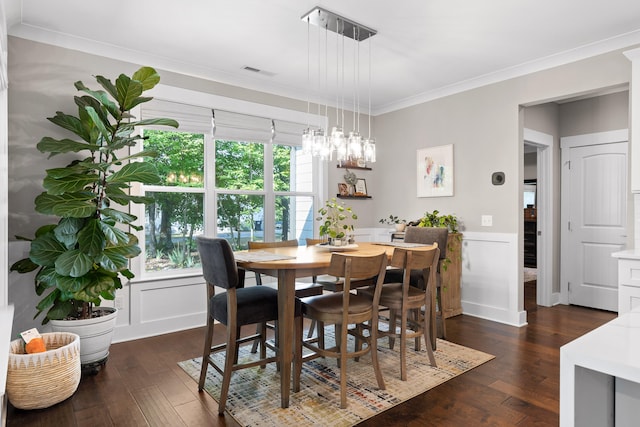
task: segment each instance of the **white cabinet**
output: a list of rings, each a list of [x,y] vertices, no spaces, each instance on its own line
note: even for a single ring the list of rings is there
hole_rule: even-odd
[[[613,254],[614,257],[618,258],[618,314],[621,315],[626,313],[636,307],[640,307],[640,251],[636,250],[628,250],[619,252]]]

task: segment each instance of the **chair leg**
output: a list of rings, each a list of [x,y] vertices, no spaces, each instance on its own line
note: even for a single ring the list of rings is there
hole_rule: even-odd
[[[209,364],[209,356],[211,352],[211,345],[212,343],[214,323],[212,319],[208,316],[206,332],[205,333],[205,340],[201,368],[200,376],[198,384],[198,390],[201,391],[203,390],[207,372]]]
[[[442,300],[441,289],[439,288],[438,287],[436,291],[437,303],[439,310],[441,322],[442,335],[441,338],[446,340],[446,325],[444,312],[444,308],[442,305]]]
[[[334,324],[334,333],[337,351],[342,352],[342,325],[338,324]],[[341,366],[341,358],[337,358],[336,360],[338,368],[342,367]]]
[[[341,409],[345,409],[347,406],[347,397],[346,393],[347,387],[347,332],[348,325],[344,324],[340,326],[340,331],[336,331],[336,341],[340,341],[339,351],[341,356],[338,359],[340,370],[340,387],[341,403],[340,405]],[[337,324],[336,327],[337,330]]]
[[[238,346],[237,340],[238,338],[238,328],[234,327],[227,327],[227,347],[223,374],[218,411],[219,415],[223,414],[225,410],[227,397],[229,389],[230,381],[233,370],[233,365],[236,358]]]
[[[424,336],[426,349],[431,366],[436,367],[436,362],[431,343],[431,330],[430,326],[431,318],[431,309],[430,304],[425,304],[425,311],[423,320],[424,322],[422,328]]]
[[[371,333],[369,345],[372,359],[372,363],[374,370],[379,389],[383,390],[386,388],[382,374],[379,364],[378,357],[377,343],[378,341],[378,326],[377,313],[373,313],[375,314],[375,320],[371,320]]]
[[[318,347],[324,349],[325,349],[324,330],[324,322],[318,321],[317,321],[318,341]]]
[[[316,321],[315,319],[312,319],[308,333],[307,338],[312,338],[314,330],[316,327],[317,322]]]
[[[390,308],[389,313],[389,333],[394,334],[396,329],[397,315],[397,314],[396,310]],[[395,342],[395,336],[389,334],[388,339],[389,343],[389,347],[392,351],[393,350]]]
[[[262,324],[258,324],[258,328],[260,335],[260,340],[259,338],[260,346],[260,358],[265,360],[266,356],[266,347],[265,343],[266,339],[266,324],[264,323],[260,323]],[[266,366],[267,365],[261,365],[260,368],[265,370]],[[254,346],[258,344],[258,340],[255,340],[253,344]]]
[[[407,376],[406,369],[406,350],[407,318],[409,314],[405,307],[403,308],[400,321],[401,322],[400,329],[400,376],[402,381],[406,381]]]
[[[254,354],[257,352],[258,345],[258,341],[256,340],[254,340],[252,346],[251,353]],[[256,334],[260,334],[262,333],[260,324],[257,324],[256,327]]]
[[[302,342],[304,338],[303,321],[304,317],[300,316],[294,319],[295,324],[294,343],[294,360],[293,383],[293,392],[298,392],[300,389],[300,381],[302,366]]]

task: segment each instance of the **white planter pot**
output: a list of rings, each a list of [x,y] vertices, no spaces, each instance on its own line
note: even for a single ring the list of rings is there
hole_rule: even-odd
[[[395,228],[396,232],[403,232],[405,230],[405,226],[407,226],[403,223],[398,223],[400,224],[395,224]]]
[[[50,320],[54,332],[68,332],[76,334],[80,336],[80,360],[82,365],[86,365],[105,361],[108,357],[115,326],[117,314],[117,309],[110,307],[94,307],[93,311],[101,311],[103,315],[91,319],[75,320]]]

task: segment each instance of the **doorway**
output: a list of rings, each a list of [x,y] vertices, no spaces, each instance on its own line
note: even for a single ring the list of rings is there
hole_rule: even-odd
[[[540,132],[525,128],[523,134],[525,153],[531,153],[535,158],[535,216],[536,284],[534,289],[528,289],[535,292],[535,300],[537,305],[550,306],[558,302],[558,296],[552,292],[552,260],[553,224],[552,220],[553,204],[552,190],[553,186],[552,166],[553,136]],[[525,182],[521,183],[524,201]],[[527,297],[527,290],[525,286],[525,300]]]

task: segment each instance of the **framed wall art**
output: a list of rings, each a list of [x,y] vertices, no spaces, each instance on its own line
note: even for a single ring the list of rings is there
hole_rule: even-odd
[[[453,196],[454,173],[453,164],[453,144],[445,145],[420,149],[417,150],[417,197],[430,197]]]
[[[368,196],[366,184],[366,180],[358,178],[355,185],[355,195],[358,196]]]

